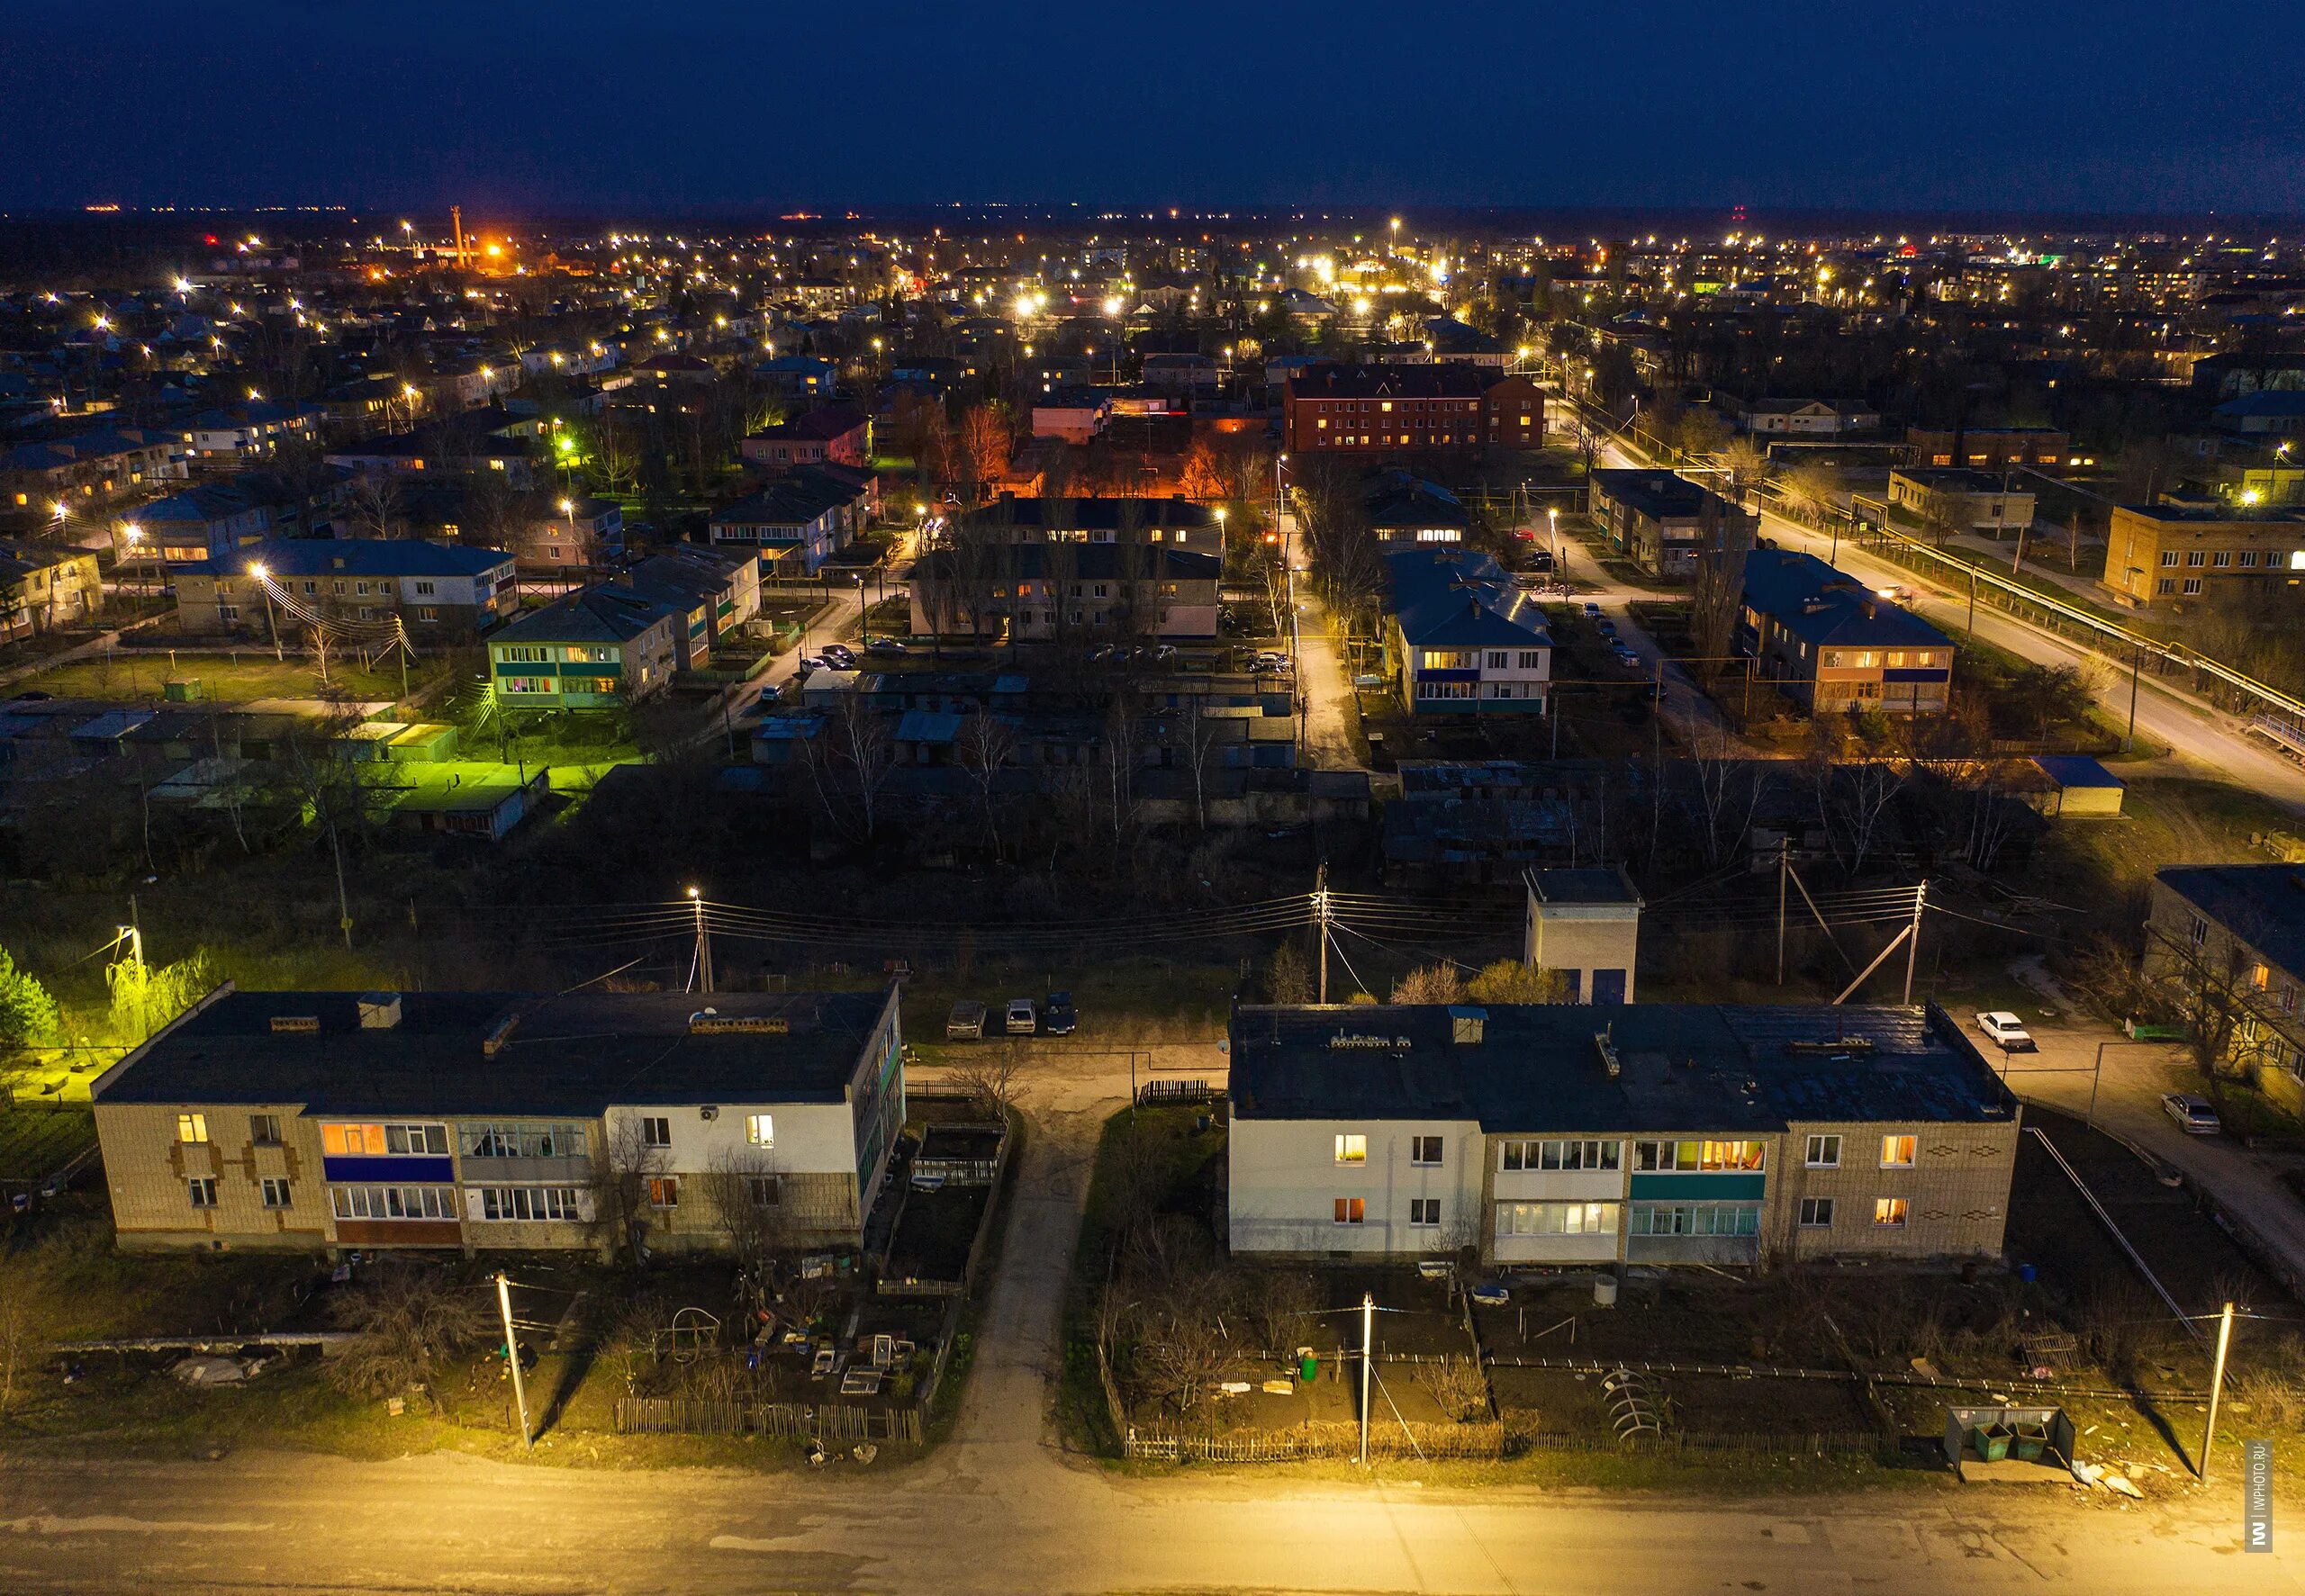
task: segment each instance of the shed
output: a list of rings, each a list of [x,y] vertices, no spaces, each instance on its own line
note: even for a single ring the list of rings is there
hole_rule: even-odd
[[[455,759],[457,735],[456,726],[434,723],[420,723],[410,726],[389,739],[386,745],[392,761],[406,762],[443,762]]]
[[[2036,755],[2030,761],[2046,785],[2028,799],[2044,814],[2056,817],[2103,817],[2121,815],[2125,783],[2110,772],[2097,759],[2084,755]]]
[[[389,744],[396,738],[411,728],[407,724],[387,720],[361,722],[346,728],[342,735],[349,758],[356,762],[378,762],[391,757]]]

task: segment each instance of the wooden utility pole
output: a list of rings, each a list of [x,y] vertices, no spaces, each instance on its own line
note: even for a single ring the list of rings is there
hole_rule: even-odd
[[[1316,1000],[1324,1005],[1327,1000],[1328,954],[1330,933],[1330,904],[1325,881],[1325,860],[1318,863],[1313,905],[1319,944]]]
[[[1361,1365],[1359,1462],[1363,1467],[1368,1464],[1370,1418],[1371,1382],[1373,1371],[1373,1294],[1365,1292],[1362,1306],[1363,1343]]]
[[[700,989],[706,994],[713,993],[713,972],[709,932],[699,889],[692,887],[688,889],[694,916],[695,936],[695,961]]]
[[[495,1277],[505,1339],[505,1348],[515,1395],[523,1445],[532,1450],[534,1442],[525,1395],[524,1377],[510,1300],[508,1276],[500,1271]]]
[[[2213,1447],[2235,1311],[2233,1303],[2223,1303],[2214,1356],[2211,1390],[2198,1478],[2202,1484],[2208,1482],[2211,1450]]]

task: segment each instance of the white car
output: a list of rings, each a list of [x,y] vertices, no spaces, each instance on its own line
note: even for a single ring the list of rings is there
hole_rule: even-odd
[[[2172,1093],[2162,1095],[2159,1100],[2164,1110],[2186,1133],[2197,1135],[2219,1134],[2221,1130],[2221,1121],[2212,1104],[2200,1095]]]
[[[1005,1030],[1008,1034],[1030,1036],[1036,1033],[1038,1027],[1037,1009],[1034,1000],[1027,997],[1013,997],[1007,1002],[1005,1012]]]
[[[1977,1013],[1975,1019],[1978,1029],[2005,1052],[2029,1052],[2037,1050],[2036,1044],[2016,1014],[2006,1010]]]

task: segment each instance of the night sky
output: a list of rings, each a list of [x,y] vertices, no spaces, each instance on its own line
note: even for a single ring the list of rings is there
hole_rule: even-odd
[[[0,207],[303,203],[598,215],[985,201],[1209,205],[1662,205],[2083,212],[2305,213],[2305,76],[2295,0],[2233,0],[2213,8],[2123,0],[1631,1],[1575,4],[1098,5],[1094,0],[845,4],[484,0],[221,0],[89,5],[0,0]]]

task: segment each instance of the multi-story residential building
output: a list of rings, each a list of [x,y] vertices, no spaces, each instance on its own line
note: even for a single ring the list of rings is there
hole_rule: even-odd
[[[916,562],[910,589],[911,631],[916,635],[988,637],[997,641],[1050,640],[1070,636],[1207,639],[1217,635],[1222,556],[1162,543],[1058,539],[1009,542],[980,538],[934,550]]]
[[[684,609],[626,589],[604,586],[581,590],[511,621],[489,640],[492,680],[500,704],[508,708],[613,708],[636,703],[668,688],[682,659],[689,616]]]
[[[2228,1067],[2292,1114],[2305,1111],[2305,1017],[2299,1014],[2300,990],[2305,990],[2305,870],[2294,864],[2267,864],[2169,867],[2157,871],[2151,888],[2143,967],[2148,978],[2169,992],[2185,1021],[2220,1042]]]
[[[2069,464],[2070,437],[2055,428],[2014,427],[1938,429],[1908,427],[1905,436],[1905,451],[1912,464],[1923,467],[1963,467],[1996,472],[2019,466],[2056,467]]]
[[[518,606],[516,561],[505,551],[408,539],[282,538],[244,547],[236,554],[182,567],[174,573],[178,625],[186,633],[266,636],[272,627],[286,630],[297,624],[285,607],[276,603],[268,614],[264,586],[268,581],[301,606],[354,622],[401,618],[412,643],[476,636],[494,627]]]
[[[870,418],[860,410],[843,405],[834,405],[809,411],[797,418],[746,437],[738,445],[739,455],[748,464],[773,468],[827,464],[865,465],[869,455]]]
[[[221,560],[267,537],[273,519],[265,504],[233,483],[208,482],[191,486],[145,504],[122,522],[122,563],[158,562],[174,566]]]
[[[1490,555],[1437,545],[1386,555],[1388,588],[1385,644],[1387,670],[1395,675],[1404,707],[1414,714],[1545,713],[1549,699],[1552,645],[1541,612]]]
[[[285,442],[307,441],[316,437],[326,412],[317,405],[294,405],[253,400],[240,406],[202,411],[192,418],[183,436],[193,464],[232,468],[274,455]]]
[[[1287,450],[1363,458],[1427,453],[1469,455],[1488,448],[1541,448],[1543,434],[1541,392],[1528,377],[1498,377],[1478,365],[1452,362],[1420,365],[1321,365],[1288,377],[1283,393],[1283,446]]]
[[[753,374],[775,392],[791,401],[813,404],[828,400],[835,391],[836,370],[831,363],[814,356],[795,354],[777,356],[756,364]]]
[[[89,620],[102,611],[104,597],[97,556],[90,551],[0,537],[0,639],[12,639]]]
[[[625,545],[621,507],[613,501],[588,497],[572,497],[556,500],[551,515],[529,526],[515,552],[518,567],[525,574],[557,574],[602,569],[622,557]]]
[[[1936,714],[1948,708],[1954,644],[1934,626],[1803,551],[1754,548],[1744,556],[1737,639],[1739,652],[1756,657],[1758,673],[1815,715],[1865,708],[1887,713]]]
[[[1713,491],[1668,471],[1651,469],[1598,469],[1591,473],[1589,498],[1592,515],[1614,546],[1654,577],[1689,581],[1697,575],[1702,555],[1709,550],[1749,546],[1759,519]]]
[[[1889,484],[1891,503],[1904,509],[1922,524],[1998,537],[2011,537],[2032,523],[2037,500],[2032,491],[2011,486],[2002,477],[1973,468],[1917,466],[1891,471]]]
[[[1182,498],[1134,498],[1022,497],[1003,493],[988,504],[964,515],[954,535],[954,543],[984,542],[1000,544],[1062,543],[1116,544],[1172,547],[1218,555],[1223,553],[1223,524],[1210,507]]]
[[[776,577],[814,575],[836,551],[846,546],[867,518],[865,490],[835,478],[830,468],[809,468],[773,482],[757,492],[711,511],[708,523],[708,537],[715,547],[756,552],[760,564]]]
[[[681,669],[701,669],[722,643],[759,613],[760,569],[758,561],[746,554],[683,546],[635,564],[610,591],[628,590],[677,609],[683,620],[676,637],[677,663]]]
[[[0,453],[0,495],[16,509],[47,509],[59,501],[75,505],[110,498],[187,476],[187,465],[181,435],[136,428],[117,428],[20,445]]]
[[[1957,1262],[2000,1256],[2020,1125],[2020,1106],[1948,1015],[1938,1008],[1628,1005],[1605,1010],[1555,1004],[1533,1006],[1298,1006],[1236,1008],[1230,1032],[1229,1242],[1235,1254],[1356,1262],[1443,1255],[1471,1245],[1489,1267],[1686,1264],[1748,1266],[1830,1257]]]
[[[2189,607],[2277,586],[2295,591],[2305,579],[2305,507],[2291,505],[2243,507],[2219,504],[2164,503],[2116,506],[2110,519],[2103,583],[2120,601],[2142,609]]]
[[[1472,519],[1456,495],[1438,484],[1419,479],[1399,468],[1385,468],[1364,476],[1360,486],[1363,520],[1378,544],[1462,544]]]
[[[761,995],[240,992],[227,984],[106,1071],[91,1092],[118,1240],[128,1249],[710,1249],[728,1245],[733,1203],[769,1209],[793,1245],[857,1246],[905,1116],[905,1091],[896,993]]]

